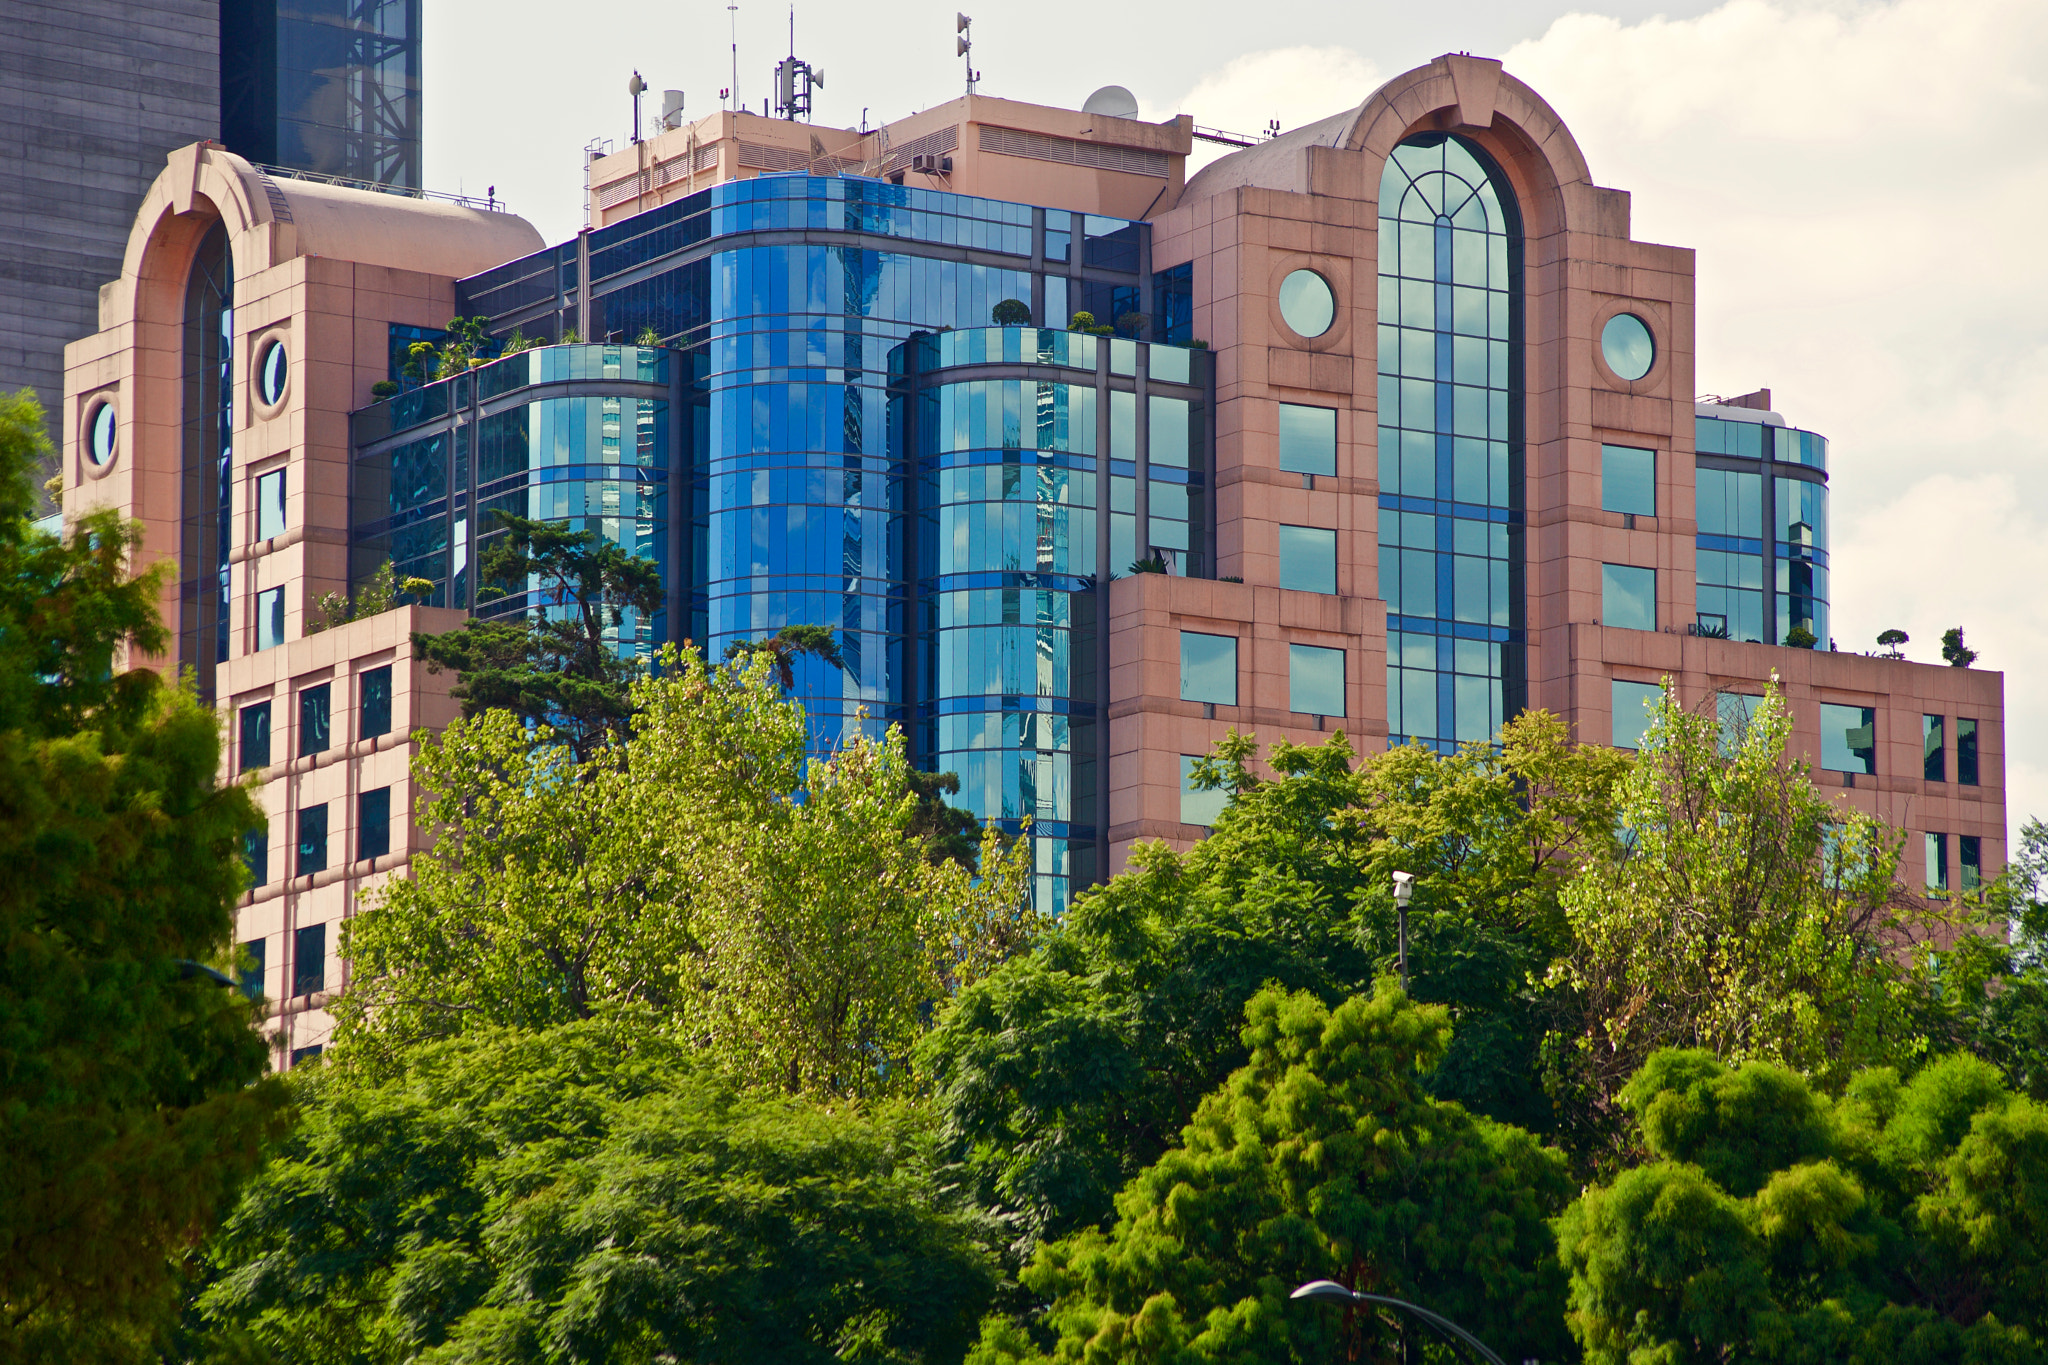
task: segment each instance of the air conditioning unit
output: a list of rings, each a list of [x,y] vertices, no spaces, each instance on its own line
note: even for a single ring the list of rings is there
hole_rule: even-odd
[[[912,157],[912,170],[919,173],[949,175],[953,172],[953,157],[931,154],[918,154]]]

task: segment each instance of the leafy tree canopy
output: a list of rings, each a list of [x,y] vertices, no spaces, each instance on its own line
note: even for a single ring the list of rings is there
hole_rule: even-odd
[[[245,789],[219,786],[220,737],[215,716],[149,669],[124,669],[124,649],[159,652],[169,641],[155,611],[165,572],[129,575],[142,532],[108,511],[79,517],[63,540],[31,530],[32,478],[47,447],[41,406],[27,390],[0,400],[0,861],[8,870],[0,907],[0,1305],[0,1355],[12,1359],[137,1359],[175,1301],[175,1261],[206,1231],[280,1111],[281,1090],[259,1082],[266,1054],[248,1002],[195,969],[200,963],[232,968],[234,905],[247,884],[238,848],[261,818]]]
[[[411,1050],[399,1071],[372,1075],[346,1060],[293,1075],[303,1117],[208,1252],[208,1284],[198,1303],[202,1334],[221,1357],[332,1365],[369,1361],[546,1363],[675,1360],[741,1362],[958,1361],[997,1282],[981,1219],[940,1178],[921,1111],[898,1103],[869,1108],[739,1095],[694,1063],[695,1046],[643,1013],[526,1033],[489,1029]]]
[[[1384,978],[1375,990],[1330,1010],[1311,994],[1267,988],[1249,1002],[1244,1037],[1250,1060],[1200,1106],[1178,1145],[1138,1175],[1116,1200],[1117,1221],[1108,1235],[1092,1228],[1042,1247],[1023,1278],[1052,1305],[1043,1323],[1056,1338],[1048,1356],[1013,1321],[990,1319],[973,1359],[984,1363],[1040,1361],[1313,1362],[1378,1355],[1392,1337],[1374,1318],[1351,1319],[1287,1296],[1301,1282],[1323,1278],[1424,1303],[1473,1332],[1509,1358],[1558,1358],[1566,1347],[1561,1318],[1564,1279],[1546,1221],[1570,1194],[1565,1161],[1527,1134],[1430,1097],[1417,1078],[1442,1058],[1450,1033],[1447,1008],[1415,1005]]]
[[[414,634],[413,646],[432,671],[454,670],[460,678],[452,693],[462,701],[465,717],[491,710],[506,710],[532,725],[544,725],[585,760],[608,738],[621,732],[631,711],[629,688],[640,669],[636,660],[622,656],[613,639],[628,609],[648,618],[662,606],[662,585],[656,565],[594,535],[559,524],[519,517],[500,510],[495,514],[505,533],[495,537],[481,559],[481,580],[496,594],[528,592],[532,604],[521,616],[470,619],[459,629],[439,635]]]
[[[2048,1107],[2008,1092],[1995,1068],[1967,1054],[1942,1058],[1906,1082],[1890,1067],[1858,1071],[1833,1103],[1803,1077],[1771,1061],[1729,1067],[1704,1050],[1655,1052],[1620,1094],[1651,1160],[1584,1194],[1559,1221],[1557,1237],[1570,1275],[1570,1324],[1590,1365],[1709,1361],[2030,1362],[2048,1361],[2048,1291],[2038,1270],[2048,1252]]]

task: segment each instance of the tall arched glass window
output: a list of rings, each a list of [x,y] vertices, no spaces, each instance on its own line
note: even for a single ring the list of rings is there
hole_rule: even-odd
[[[215,666],[228,658],[233,414],[233,271],[226,227],[217,221],[200,240],[188,280],[184,315],[179,644],[180,666],[193,668],[201,700],[213,699]]]
[[[1389,730],[1395,743],[1413,737],[1445,752],[1464,741],[1488,739],[1521,704],[1523,689],[1520,223],[1512,193],[1499,169],[1476,145],[1455,136],[1428,133],[1403,142],[1384,165],[1379,204],[1379,529],[1381,594],[1389,609]]]

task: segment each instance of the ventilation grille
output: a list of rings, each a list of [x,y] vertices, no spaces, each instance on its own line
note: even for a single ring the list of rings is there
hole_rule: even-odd
[[[1081,141],[1034,132],[983,125],[980,131],[980,147],[982,151],[1017,157],[1165,178],[1171,174],[1171,158],[1166,152]]]
[[[601,186],[597,190],[598,209],[605,209],[716,166],[718,159],[718,145],[714,143],[657,163],[647,172],[637,173]]]
[[[907,168],[915,157],[951,153],[959,147],[959,126],[952,125],[890,147],[883,168],[884,176]]]

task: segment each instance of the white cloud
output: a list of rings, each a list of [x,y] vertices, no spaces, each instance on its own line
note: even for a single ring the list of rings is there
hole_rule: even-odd
[[[1257,136],[1276,118],[1284,131],[1359,105],[1386,79],[1372,61],[1342,46],[1299,46],[1248,53],[1201,77],[1171,106],[1141,103],[1142,117],[1160,121],[1183,112],[1192,113],[1202,126]],[[1190,172],[1232,150],[1229,146],[1198,141],[1189,164]]]

